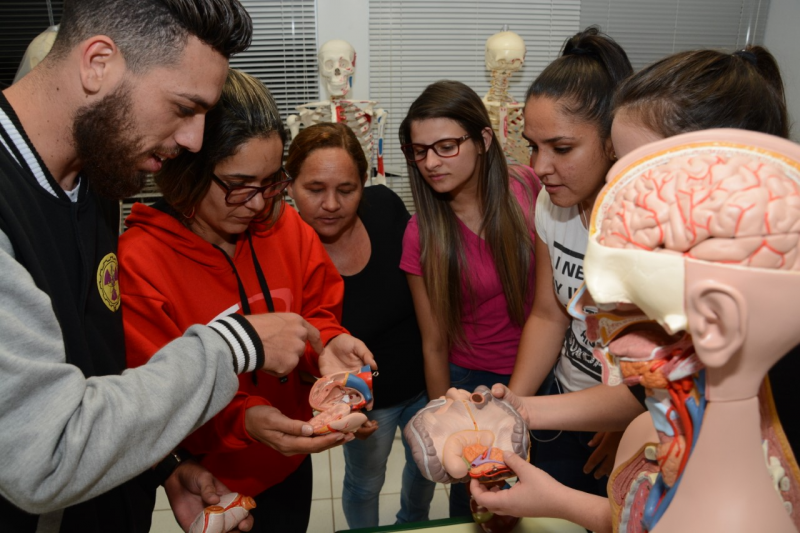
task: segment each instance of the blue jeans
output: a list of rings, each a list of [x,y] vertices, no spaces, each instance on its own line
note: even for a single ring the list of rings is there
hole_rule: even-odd
[[[351,529],[379,526],[379,495],[384,483],[387,462],[398,426],[402,430],[412,417],[428,403],[426,392],[421,392],[418,396],[400,404],[387,408],[374,410],[366,413],[369,418],[378,422],[379,428],[368,438],[364,440],[356,439],[344,445],[345,469],[342,498],[344,514]],[[402,476],[401,507],[396,516],[397,523],[427,521],[436,484],[424,478],[413,459],[409,445],[403,436],[402,440],[406,460]]]
[[[451,387],[467,390],[471,392],[480,385],[484,385],[490,388],[496,383],[501,383],[508,386],[511,375],[497,374],[491,372],[467,369],[450,363],[450,373]],[[462,516],[471,516],[471,512],[469,504],[470,498],[466,483],[457,483],[451,485],[450,491],[449,510],[451,518]]]

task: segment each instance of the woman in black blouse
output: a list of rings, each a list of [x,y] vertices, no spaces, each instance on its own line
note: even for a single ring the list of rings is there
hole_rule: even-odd
[[[342,499],[344,512],[350,528],[378,527],[378,500],[385,477],[386,465],[397,428],[402,428],[428,400],[425,390],[421,338],[406,277],[399,267],[404,232],[410,215],[402,201],[394,192],[383,186],[364,187],[368,165],[359,141],[350,129],[343,124],[323,123],[306,128],[292,141],[285,167],[295,179],[288,189],[303,219],[314,228],[345,282],[342,324],[351,334],[364,341],[375,356],[381,373],[374,380],[374,409],[368,413],[370,420],[353,441],[344,446],[346,466]],[[427,520],[435,484],[423,477],[413,460],[409,447],[403,438],[406,460],[402,479],[401,508],[396,517],[399,524]]]

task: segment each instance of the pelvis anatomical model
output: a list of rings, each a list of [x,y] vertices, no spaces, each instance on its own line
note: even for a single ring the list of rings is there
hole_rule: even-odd
[[[483,482],[501,480],[515,475],[508,468],[503,461],[503,450],[512,451],[527,460],[530,443],[527,424],[512,406],[504,401],[495,399],[487,387],[481,385],[473,392],[452,388],[448,390],[445,396],[431,401],[412,418],[404,430],[404,436],[411,447],[414,458],[423,475],[432,481],[443,483],[465,482],[473,478]]]
[[[352,432],[356,430],[367,421],[367,417],[359,410],[369,404],[372,400],[372,372],[369,366],[364,366],[359,373],[345,372],[338,373],[328,376],[324,376],[315,382],[309,395],[309,403],[316,413],[310,421],[316,435],[321,435],[336,432]]]

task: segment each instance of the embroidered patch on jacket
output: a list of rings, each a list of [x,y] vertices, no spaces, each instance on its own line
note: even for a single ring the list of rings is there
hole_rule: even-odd
[[[119,308],[120,304],[119,282],[118,269],[119,268],[117,256],[113,253],[108,253],[100,262],[97,272],[97,280],[98,290],[102,300],[109,309],[113,312]]]

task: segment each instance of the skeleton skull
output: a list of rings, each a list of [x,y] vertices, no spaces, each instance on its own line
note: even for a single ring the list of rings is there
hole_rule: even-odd
[[[336,39],[327,42],[320,48],[318,56],[319,67],[321,76],[326,79],[326,86],[331,97],[335,98],[346,96],[351,88],[350,79],[355,71],[356,54],[353,48],[347,41]]]
[[[486,42],[486,52],[485,56],[486,66],[487,70],[494,70],[517,71],[523,66],[526,51],[525,43],[519,35],[511,31],[502,31],[488,38]]]

